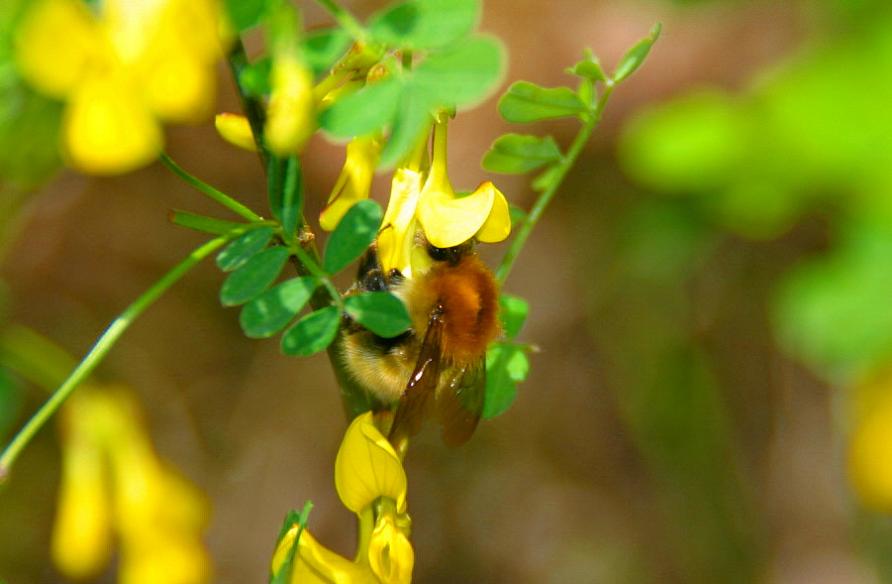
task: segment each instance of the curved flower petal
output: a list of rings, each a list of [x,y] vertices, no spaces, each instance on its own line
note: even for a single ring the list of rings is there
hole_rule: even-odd
[[[407,584],[411,582],[412,573],[414,565],[414,551],[407,537],[395,524],[392,515],[386,514],[380,517],[371,536],[368,555],[371,568],[382,584]]]
[[[248,119],[243,115],[232,113],[222,113],[215,116],[215,126],[221,137],[231,144],[250,151],[256,151],[256,145]]]
[[[392,446],[374,425],[372,412],[368,412],[355,418],[348,428],[337,455],[335,463],[335,485],[340,498],[347,508],[357,513],[380,497],[388,497],[395,501],[398,509],[404,509],[407,486],[406,474],[398,457]]]
[[[267,123],[265,129],[266,142],[272,152],[279,155],[297,154],[315,130],[313,83],[312,74],[296,56],[284,55],[274,59],[270,75],[271,83],[271,95],[267,111]]]
[[[155,158],[161,150],[163,141],[161,130],[152,115],[120,75],[96,78],[83,82],[74,96],[66,112],[64,134],[66,151],[73,165],[87,172],[100,174],[125,172],[146,164]]]
[[[399,168],[394,172],[388,206],[382,221],[382,227],[377,240],[379,260],[385,274],[396,268],[406,277],[412,277],[411,263],[411,254],[416,228],[415,215],[421,188],[421,173],[405,168]]]
[[[436,187],[430,189],[426,184],[418,204],[417,215],[429,242],[436,247],[445,248],[459,245],[472,238],[483,226],[490,214],[495,200],[495,189],[481,187],[469,195],[462,197],[456,197],[451,188]]]
[[[104,49],[101,45],[97,46],[97,25],[86,4],[79,0],[45,0],[35,3],[26,14],[16,34],[16,59],[19,71],[26,80],[40,91],[58,98],[65,97],[82,79],[91,59]]]
[[[381,146],[380,141],[373,137],[366,136],[353,139],[346,147],[346,160],[336,183],[328,199],[327,205],[320,214],[320,227],[327,231],[333,231],[344,215],[356,202],[368,198]]]
[[[488,243],[493,243],[503,241],[510,235],[511,229],[511,221],[508,203],[506,199],[499,189],[494,186],[490,181],[486,181],[479,186],[477,190],[486,189],[492,189],[494,193],[494,199],[492,208],[488,217],[476,235],[477,239],[481,242]]]
[[[305,528],[301,533],[291,577],[288,581],[293,584],[379,584],[374,576],[365,568],[335,553],[321,545]],[[274,575],[281,569],[299,531],[299,526],[295,525],[282,537],[272,558],[271,570]]]

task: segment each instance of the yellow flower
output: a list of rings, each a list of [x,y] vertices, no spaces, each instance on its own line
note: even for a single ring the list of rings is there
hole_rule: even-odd
[[[215,116],[215,127],[222,138],[231,144],[243,149],[251,151],[256,151],[256,144],[250,124],[247,118],[241,114],[229,113],[222,113]]]
[[[299,533],[291,574],[287,581],[294,584],[406,584],[410,583],[414,562],[414,553],[408,538],[409,520],[406,514],[406,475],[399,458],[393,448],[374,424],[373,414],[369,412],[358,417],[348,427],[335,461],[335,483],[339,496],[346,507],[358,515],[360,526],[360,540],[355,560],[351,561],[325,548],[305,529],[294,524],[279,541],[271,562],[272,573],[276,574],[282,569]]]
[[[37,0],[25,16],[15,38],[15,57],[21,75],[38,90],[68,103],[64,117],[63,150],[70,164],[83,171],[93,173],[118,173],[132,170],[153,160],[164,145],[160,122],[194,122],[209,114],[215,91],[214,63],[221,54],[220,12],[216,0],[104,0],[95,13],[82,0]]]
[[[855,401],[856,409],[853,429],[850,437],[848,455],[848,467],[850,479],[856,495],[865,506],[880,512],[892,513],[892,372],[886,372],[857,387]]]
[[[315,130],[315,101],[313,91],[313,78],[311,72],[303,63],[295,51],[288,51],[274,56],[270,77],[271,93],[267,111],[267,121],[264,129],[266,144],[273,153],[282,156],[298,154]]]
[[[320,214],[320,228],[332,232],[346,212],[358,201],[368,198],[381,146],[380,140],[372,136],[354,138],[346,147],[346,160],[325,207]]]
[[[119,389],[83,389],[66,404],[63,473],[57,519],[53,535],[53,558],[60,571],[73,578],[83,578],[99,573],[107,564],[110,552],[110,535],[113,530],[120,542],[119,581],[126,584],[160,584],[172,582],[183,584],[202,584],[210,579],[210,562],[201,540],[208,511],[203,494],[159,460],[142,425],[136,404],[126,391]]]
[[[511,227],[508,204],[503,194],[489,181],[483,182],[470,194],[462,196],[456,194],[449,180],[446,166],[446,122],[440,122],[435,126],[433,156],[429,171],[420,189],[411,169],[398,169],[394,176],[390,198],[378,240],[378,249],[385,272],[395,269],[411,278],[412,266],[412,249],[416,228],[420,226],[428,242],[437,247],[444,248],[457,246],[473,238],[486,243],[502,241],[508,237]]]
[[[407,485],[407,478],[399,458],[392,446],[375,426],[372,413],[368,412],[355,418],[348,427],[335,461],[335,485],[339,496],[344,505],[353,512],[359,513],[380,497],[386,497],[394,501],[400,511],[404,510]]]
[[[77,402],[73,401],[63,412],[62,422],[66,445],[63,451],[63,467],[57,507],[58,512],[52,535],[52,560],[60,571],[73,579],[84,580],[97,576],[108,563],[111,553],[111,502],[100,446],[91,436],[78,432],[76,428],[78,412]]]

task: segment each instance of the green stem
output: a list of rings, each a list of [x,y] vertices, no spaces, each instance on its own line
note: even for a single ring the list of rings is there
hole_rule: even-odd
[[[252,211],[247,207],[233,198],[212,186],[204,182],[187,172],[165,153],[162,153],[160,159],[171,171],[182,179],[187,183],[213,200],[247,220],[254,222],[262,221],[264,219]]]
[[[583,124],[573,141],[567,153],[557,165],[556,170],[549,185],[543,191],[535,202],[529,213],[520,226],[496,272],[496,277],[500,285],[505,282],[519,254],[544,211],[553,198],[560,187],[569,170],[573,165],[602,117],[607,101],[615,86],[611,81],[605,84],[604,90],[592,112],[583,118]]]
[[[314,258],[300,245],[291,245],[290,249],[307,271],[318,280],[328,292],[334,304],[343,312],[343,300],[339,292],[331,279]]]
[[[132,323],[166,291],[192,268],[231,239],[245,232],[243,227],[211,240],[195,250],[185,259],[175,266],[132,303],[116,318],[99,338],[87,354],[13,439],[0,456],[0,482],[4,481],[16,460],[28,443],[78,386],[82,382],[89,376]]]
[[[245,91],[240,81],[242,71],[248,67],[249,63],[244,45],[241,39],[236,38],[228,55],[227,60],[245,115],[249,122],[256,147],[264,169],[267,168],[269,156],[263,138],[263,130],[265,122],[265,113],[263,105],[259,99],[249,96]]]
[[[357,42],[364,43],[366,39],[366,32],[364,28],[355,17],[342,7],[332,0],[315,0],[318,4],[328,11],[338,24]]]

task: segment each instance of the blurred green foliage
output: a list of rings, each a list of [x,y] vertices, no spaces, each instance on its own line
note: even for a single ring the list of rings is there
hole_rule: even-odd
[[[892,292],[892,111],[892,77],[885,73],[892,69],[892,19],[875,17],[853,34],[844,34],[809,45],[795,57],[759,78],[748,93],[734,96],[716,89],[696,90],[650,110],[630,123],[621,145],[621,160],[629,174],[652,190],[676,197],[689,197],[712,226],[753,239],[773,239],[782,236],[809,214],[828,218],[832,251],[810,260],[790,273],[778,296],[776,320],[779,337],[788,350],[833,379],[860,374],[892,358],[892,317],[887,300]]]
[[[24,0],[5,0],[0,6],[0,217],[9,215],[10,193],[33,188],[49,177],[61,164],[58,146],[58,137],[61,118],[61,108],[59,104],[38,95],[26,87],[16,72],[13,60],[14,29],[28,3]]]

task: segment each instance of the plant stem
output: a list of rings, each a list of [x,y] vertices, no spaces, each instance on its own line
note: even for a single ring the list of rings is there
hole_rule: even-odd
[[[343,300],[339,292],[331,279],[312,256],[300,245],[291,245],[290,248],[292,252],[311,275],[315,277],[323,286],[328,292],[333,302],[343,312]]]
[[[607,101],[615,86],[612,82],[608,82],[592,112],[583,119],[583,124],[573,141],[567,153],[557,165],[557,169],[549,185],[543,191],[533,205],[529,213],[520,226],[496,272],[496,277],[500,285],[504,284],[519,254],[529,237],[532,230],[540,219],[544,211],[553,198],[560,187],[569,170],[573,165],[602,117]]]
[[[240,38],[236,38],[228,55],[227,60],[245,115],[249,122],[254,140],[263,168],[267,169],[269,154],[263,141],[263,130],[265,122],[265,114],[262,103],[256,98],[249,96],[244,90],[240,81],[241,72],[248,67],[249,63],[243,42]]]
[[[109,326],[86,355],[51,396],[31,418],[13,439],[0,456],[0,483],[5,480],[17,458],[29,442],[79,385],[89,376],[132,323],[166,291],[192,268],[231,239],[245,232],[246,228],[240,228],[207,242],[195,250],[185,259],[171,269],[123,311]]]
[[[182,179],[187,183],[213,200],[247,220],[254,222],[262,221],[263,218],[238,201],[212,186],[202,181],[189,173],[175,162],[166,153],[162,153],[160,159],[171,171]]]
[[[357,42],[364,43],[366,39],[366,31],[359,21],[350,13],[345,9],[332,0],[316,0],[316,3],[328,11],[338,24]]]

